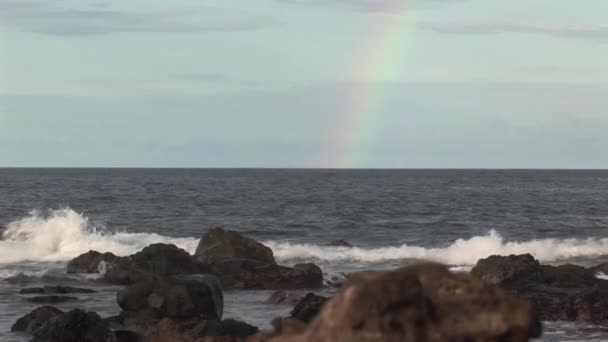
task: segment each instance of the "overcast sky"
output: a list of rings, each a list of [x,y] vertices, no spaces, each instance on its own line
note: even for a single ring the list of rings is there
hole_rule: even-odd
[[[570,168],[608,168],[608,0],[237,0],[140,0],[118,1],[49,0],[0,0],[0,166],[237,167]]]

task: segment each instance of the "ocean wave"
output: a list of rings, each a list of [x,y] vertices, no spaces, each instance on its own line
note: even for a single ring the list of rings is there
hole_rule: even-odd
[[[275,256],[279,261],[296,260],[318,260],[330,262],[347,262],[374,263],[393,260],[413,259],[434,261],[450,265],[473,265],[480,259],[492,255],[531,254],[542,262],[551,262],[578,257],[592,257],[608,254],[608,238],[596,239],[592,238],[582,239],[543,239],[524,241],[507,241],[497,232],[493,230],[483,236],[475,236],[468,239],[458,239],[449,246],[441,248],[429,248],[406,245],[376,248],[353,248],[321,246],[310,244],[299,244],[287,242],[268,241],[264,242],[273,250]]]
[[[8,224],[2,235],[0,242],[0,263],[11,263],[27,261],[40,261],[45,262],[69,260],[90,250],[95,250],[103,252],[111,252],[119,256],[130,255],[153,243],[171,243],[192,253],[195,249],[199,240],[194,238],[177,238],[151,233],[108,232],[92,224],[85,215],[80,214],[68,208],[48,212],[32,211],[28,216]]]

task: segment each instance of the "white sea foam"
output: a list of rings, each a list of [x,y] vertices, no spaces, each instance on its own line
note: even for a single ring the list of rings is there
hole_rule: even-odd
[[[604,274],[606,273],[600,272],[596,274],[596,277],[599,279],[608,280],[608,275]]]
[[[26,261],[43,261],[43,262],[68,260],[88,251],[93,250],[113,253],[120,256],[132,254],[153,243],[167,243],[174,244],[190,252],[195,250],[198,240],[194,238],[175,238],[149,233],[131,233],[125,232],[111,233],[105,232],[92,225],[86,216],[68,208],[42,213],[34,210],[26,217],[8,224],[0,241],[0,263],[12,263]]]
[[[477,236],[467,239],[458,239],[449,246],[442,248],[428,248],[405,245],[391,247],[371,248],[352,248],[320,246],[308,244],[297,244],[286,242],[267,241],[266,244],[271,247],[276,258],[281,261],[298,259],[307,260],[319,260],[331,262],[379,262],[391,260],[410,259],[418,259],[429,260],[452,265],[473,265],[480,259],[492,255],[504,255],[529,253],[541,261],[549,262],[578,257],[590,257],[608,254],[608,238],[596,239],[591,238],[583,239],[542,239],[526,241],[505,241],[503,237],[495,231],[490,231],[486,236]]]

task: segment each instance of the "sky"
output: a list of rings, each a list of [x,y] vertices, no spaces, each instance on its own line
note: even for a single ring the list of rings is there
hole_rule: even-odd
[[[608,168],[608,23],[608,0],[174,0],[87,1],[83,0],[0,0],[0,167],[309,167],[354,168]]]

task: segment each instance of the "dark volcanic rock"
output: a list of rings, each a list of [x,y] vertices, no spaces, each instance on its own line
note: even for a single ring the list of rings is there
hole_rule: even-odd
[[[211,266],[213,271],[221,280],[223,287],[227,289],[292,289],[319,288],[323,286],[323,275],[321,269],[317,266],[313,264],[298,264],[292,268],[273,264],[267,264],[249,259],[229,259],[215,262]]]
[[[267,303],[278,305],[294,305],[302,300],[303,296],[295,293],[291,293],[281,290],[277,290],[267,299]]]
[[[38,308],[34,310],[30,313],[18,319],[15,324],[11,328],[11,332],[22,332],[28,334],[33,334],[37,330],[45,323],[49,320],[64,313],[55,307],[49,306],[44,306]]]
[[[206,273],[209,273],[209,268],[205,265],[195,260],[192,256],[182,249],[170,244],[153,244],[146,247],[141,251],[129,257],[122,258],[111,267],[107,269],[104,280],[111,283],[122,284],[130,284],[142,281],[151,281],[160,276],[182,275]]]
[[[102,253],[92,250],[73,259],[68,263],[67,268],[67,273],[98,273],[105,267],[99,265],[103,262],[109,265],[112,265],[116,262],[122,258],[118,257],[111,253]]]
[[[349,242],[345,240],[335,240],[328,243],[327,246],[336,247],[340,247],[353,248],[354,246]]]
[[[226,319],[222,321],[223,335],[227,336],[243,338],[243,339],[253,335],[259,332],[258,328],[247,323],[239,321],[232,319]]]
[[[53,318],[49,320],[35,332],[31,342],[115,342],[116,338],[112,332],[96,313],[83,311],[76,309],[69,312]]]
[[[195,317],[213,320],[222,318],[223,312],[223,294],[217,278],[210,275],[191,275],[187,276],[176,276],[164,278],[151,282],[143,282],[134,284],[119,292],[117,296],[117,302],[124,311],[129,312],[133,315],[156,318],[177,318],[182,319]]]
[[[309,293],[297,303],[291,312],[291,317],[295,318],[301,321],[308,323],[312,321],[318,314],[321,310],[324,304],[327,302],[328,298],[316,295],[312,293]]]
[[[65,296],[51,295],[47,295],[45,296],[39,296],[31,297],[27,298],[27,301],[34,303],[41,304],[54,304],[78,300],[78,298],[77,297]]]
[[[26,288],[19,291],[20,294],[71,294],[78,293],[83,294],[92,293],[96,293],[97,291],[91,289],[79,288],[68,286],[57,285],[59,286],[49,286],[30,288]]]
[[[201,239],[195,253],[195,257],[199,260],[206,263],[224,259],[249,259],[268,264],[276,264],[272,250],[268,247],[250,238],[244,236],[239,233],[232,231],[226,231],[221,228],[213,228],[208,230],[206,234]]]
[[[445,341],[522,342],[540,335],[540,323],[529,303],[507,295],[503,290],[487,284],[475,277],[464,273],[454,274],[445,267],[434,264],[421,264],[394,271],[365,274],[354,278],[333,298],[326,303],[319,314],[308,326],[304,332],[287,332],[264,339],[262,333],[250,341],[296,342],[397,341],[411,342],[418,341],[436,342]]]
[[[506,290],[533,303],[536,310],[541,319],[552,321],[583,321],[603,325],[608,324],[608,281],[598,279],[593,270],[574,265],[565,265],[557,266],[541,265],[529,255],[504,257],[494,256],[480,260],[471,273],[490,283],[500,285]]]

